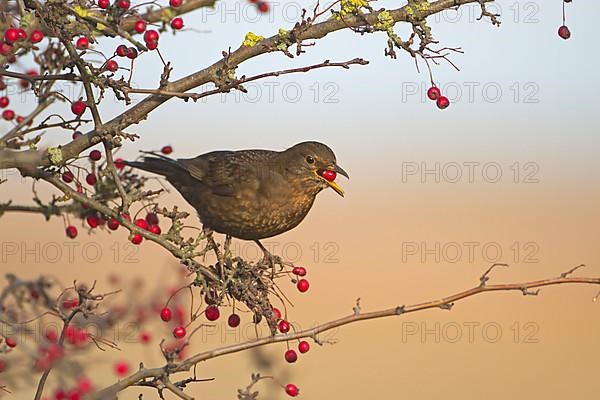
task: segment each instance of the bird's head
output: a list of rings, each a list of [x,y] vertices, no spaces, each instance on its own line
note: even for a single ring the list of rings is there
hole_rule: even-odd
[[[343,175],[344,177],[349,178],[348,174],[337,164],[335,155],[329,147],[319,142],[302,142],[286,150],[282,153],[284,156],[286,173],[291,176],[298,182],[305,186],[307,190],[316,193],[323,189],[330,187],[342,197],[345,193],[335,181],[337,174]]]

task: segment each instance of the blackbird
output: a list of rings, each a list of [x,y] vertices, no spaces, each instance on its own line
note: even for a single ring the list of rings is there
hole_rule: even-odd
[[[173,159],[154,153],[139,160],[125,163],[130,166],[164,176],[182,195],[191,206],[195,208],[205,228],[241,239],[255,241],[264,250],[259,240],[281,234],[294,228],[305,218],[312,206],[317,194],[324,189],[330,187],[342,197],[344,193],[334,180],[337,173],[348,178],[348,174],[337,164],[335,155],[329,147],[319,142],[302,142],[284,151],[258,150],[214,151],[189,159]]]

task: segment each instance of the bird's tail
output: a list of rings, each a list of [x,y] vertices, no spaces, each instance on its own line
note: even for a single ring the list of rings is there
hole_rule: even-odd
[[[147,153],[153,156],[143,156],[140,161],[124,161],[124,164],[128,166],[150,172],[160,175],[165,176],[176,174],[184,168],[175,160],[155,153]]]

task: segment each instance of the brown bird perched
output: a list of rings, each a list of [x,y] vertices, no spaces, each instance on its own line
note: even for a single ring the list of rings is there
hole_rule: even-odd
[[[293,229],[306,217],[318,193],[329,186],[343,197],[343,191],[335,181],[336,172],[348,178],[348,174],[336,164],[336,158],[329,146],[316,142],[302,142],[284,151],[256,150],[226,151],[215,151],[189,159],[173,159],[157,154],[143,157],[141,161],[126,162],[127,165],[164,176],[196,210],[202,223],[211,230],[245,240],[254,240],[265,251],[259,240],[277,235]]]

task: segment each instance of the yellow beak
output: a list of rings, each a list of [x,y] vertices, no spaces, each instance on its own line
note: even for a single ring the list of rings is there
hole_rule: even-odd
[[[315,175],[326,182],[328,185],[330,187],[337,193],[341,196],[344,197],[344,192],[342,188],[334,181],[330,181],[324,178],[320,175],[319,174],[317,170],[314,170]],[[342,169],[336,165],[337,166],[334,166],[333,170],[339,173],[344,176],[348,177],[347,173]]]

